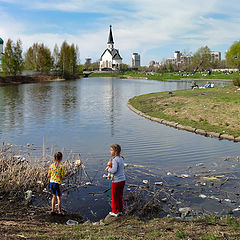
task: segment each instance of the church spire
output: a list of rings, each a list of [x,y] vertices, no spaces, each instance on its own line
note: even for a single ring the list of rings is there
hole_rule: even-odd
[[[112,32],[112,27],[110,24],[110,30],[108,40],[108,44],[114,44]]]

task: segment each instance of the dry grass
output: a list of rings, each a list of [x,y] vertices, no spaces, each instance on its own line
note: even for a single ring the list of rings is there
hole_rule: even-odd
[[[30,149],[26,147],[19,147],[11,145],[4,146],[0,150],[0,190],[2,193],[17,197],[17,198],[22,197],[25,191],[30,190],[38,192],[42,191],[48,185],[49,181],[48,177],[47,177],[49,166],[53,160],[52,155],[47,156],[43,147],[43,153],[41,157],[33,157],[30,152]],[[65,168],[68,175],[73,175],[78,170],[80,166],[75,166],[74,161],[75,156],[69,155],[67,159],[62,162]],[[22,157],[19,160],[18,156]]]

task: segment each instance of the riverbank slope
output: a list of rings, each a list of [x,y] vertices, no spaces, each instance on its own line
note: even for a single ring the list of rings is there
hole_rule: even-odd
[[[89,77],[116,77],[132,79],[139,79],[154,80],[163,81],[176,80],[180,81],[193,80],[191,79],[197,80],[210,81],[208,80],[217,81],[231,81],[235,79],[240,77],[239,73],[237,72],[231,74],[227,74],[219,72],[215,72],[210,75],[205,73],[199,73],[199,72],[192,74],[184,73],[178,74],[180,73],[166,73],[140,72],[129,71],[125,72],[94,72],[89,75]]]
[[[209,216],[199,219],[189,220],[170,218],[155,219],[145,222],[135,217],[124,216],[116,218],[110,217],[95,223],[88,222],[82,223],[81,218],[77,219],[75,215],[55,216],[50,216],[46,209],[29,206],[17,203],[6,204],[1,201],[1,210],[0,225],[1,239],[76,239],[109,239],[129,240],[142,239],[160,239],[203,239],[207,240],[228,239],[240,239],[240,220],[235,218],[228,217],[220,218],[213,216]],[[70,226],[65,223],[70,219],[77,220],[79,224]]]
[[[231,140],[238,141],[240,134],[240,126],[239,122],[240,116],[240,88],[233,86],[227,86],[225,87],[207,88],[205,89],[183,90],[171,92],[164,92],[148,94],[135,97],[129,100],[129,104],[135,109],[137,113],[146,117],[150,117],[150,119],[171,126],[205,135],[211,135],[215,137],[224,138]],[[170,124],[162,122],[164,120],[169,121]],[[187,126],[191,128],[184,127],[181,126]],[[197,130],[203,130],[202,132]]]
[[[29,75],[11,76],[5,76],[7,77],[0,76],[0,85],[18,84],[27,83],[33,83],[44,82],[55,81],[59,81],[68,80],[66,79],[58,76],[47,74],[35,74],[33,75]],[[78,75],[68,78],[71,79],[75,79],[80,78],[83,76],[79,75]]]

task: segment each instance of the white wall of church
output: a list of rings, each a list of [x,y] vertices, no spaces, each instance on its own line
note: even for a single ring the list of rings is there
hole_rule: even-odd
[[[109,51],[106,51],[104,55],[102,56],[102,60],[100,62],[100,68],[112,68],[112,56]]]
[[[102,61],[112,61],[112,54],[111,56],[110,52],[106,51],[104,55],[102,57]]]
[[[118,60],[113,60],[113,64],[120,64],[118,65],[122,64],[122,60],[120,59],[116,59]]]

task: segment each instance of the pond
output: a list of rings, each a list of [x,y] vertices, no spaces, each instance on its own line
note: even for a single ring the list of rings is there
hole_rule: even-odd
[[[219,159],[230,156],[239,156],[239,143],[213,138],[209,138],[173,128],[145,119],[128,109],[127,104],[128,99],[134,96],[152,92],[169,91],[191,88],[191,81],[166,82],[146,80],[111,78],[85,78],[77,80],[5,86],[0,87],[0,141],[23,145],[30,144],[41,148],[43,141],[45,145],[57,151],[65,151],[65,156],[70,152],[80,154],[86,163],[89,174],[102,182],[102,175],[109,156],[109,146],[114,143],[121,144],[127,164],[146,166],[157,173],[159,169],[166,172],[170,169],[184,170],[189,166],[194,166],[199,163],[208,164]],[[83,198],[85,189],[75,189],[69,192],[64,200],[67,208],[75,212],[85,213],[90,210],[88,197]],[[98,212],[98,219],[110,210],[109,202],[104,195],[97,205],[97,199],[92,209]],[[226,85],[231,83],[215,81],[215,85]],[[105,181],[105,185],[102,189],[108,188],[111,184]],[[99,188],[92,187],[92,191],[99,191]],[[201,81],[198,85],[204,85]]]

